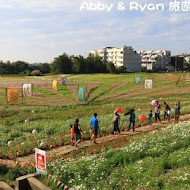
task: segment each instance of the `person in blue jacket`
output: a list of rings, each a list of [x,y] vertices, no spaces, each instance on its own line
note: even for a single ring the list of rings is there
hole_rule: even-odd
[[[91,142],[92,140],[95,144],[96,143],[96,139],[98,134],[99,122],[97,118],[97,113],[94,113],[94,117],[92,117],[90,121],[90,126],[92,131]]]

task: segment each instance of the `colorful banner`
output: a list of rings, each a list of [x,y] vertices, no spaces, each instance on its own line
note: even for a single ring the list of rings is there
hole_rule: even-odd
[[[140,85],[141,81],[141,77],[137,76],[139,77],[135,77],[135,83],[136,85]]]
[[[57,84],[58,84],[57,80],[53,80],[52,84],[52,88],[57,91]]]
[[[19,89],[11,88],[7,88],[7,103],[12,104],[19,104]]]
[[[36,148],[35,151],[35,156],[36,168],[36,172],[42,174],[47,174],[46,167],[46,152],[42,150]]]
[[[153,83],[152,79],[145,79],[145,89],[152,89],[153,87]]]
[[[32,96],[32,84],[23,84],[23,89],[22,87],[23,91],[23,95],[26,96]]]
[[[85,87],[79,87],[78,93],[79,101],[84,102],[86,101],[85,94]]]

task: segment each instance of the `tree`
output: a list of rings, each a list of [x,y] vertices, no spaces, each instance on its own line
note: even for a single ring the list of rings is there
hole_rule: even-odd
[[[118,68],[117,69],[118,73],[126,73],[126,67],[122,66]]]
[[[0,64],[0,74],[15,74],[15,69],[13,65],[13,63],[12,65],[10,61],[8,61],[5,63],[1,61]]]
[[[12,64],[14,68],[14,73],[17,74],[21,73],[27,70],[28,70],[28,64],[26,62],[22,61],[15,61],[17,62],[13,62]]]
[[[63,54],[59,56],[60,57],[55,58],[50,67],[51,67],[51,71],[58,74],[59,73],[67,73],[65,74],[71,73],[71,60],[66,53]]]
[[[50,73],[51,70],[50,65],[51,64],[45,63],[39,63],[38,65],[38,69],[42,72],[41,73],[45,74],[46,73]]]
[[[89,54],[89,55],[86,59],[85,61],[86,65],[85,63],[86,67],[86,72],[89,73],[102,73],[106,72],[106,65],[104,64],[102,59],[98,56],[96,56]]]
[[[94,56],[90,55],[85,59],[85,67],[86,73],[95,73],[95,69]]]
[[[112,62],[108,62],[107,64],[106,62],[106,67],[108,72],[111,73],[118,73],[118,72],[115,66]]]
[[[72,61],[72,72],[75,73],[85,73],[86,72],[85,69],[85,61],[83,57],[84,56],[77,56],[79,57],[74,57]]]

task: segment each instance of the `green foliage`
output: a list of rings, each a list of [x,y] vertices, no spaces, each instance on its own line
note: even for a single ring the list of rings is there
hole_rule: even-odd
[[[20,167],[16,166],[12,168],[8,168],[7,166],[3,165],[0,164],[0,177],[5,180],[13,181],[14,180],[20,176],[22,176],[30,173],[34,173],[34,169],[30,167],[26,166],[25,169],[21,169]]]
[[[108,72],[114,74],[112,73],[117,73],[118,72],[115,66],[112,62],[108,62],[107,64],[106,62],[106,67],[108,71]]]
[[[19,61],[12,63],[15,68],[14,74],[15,73],[21,73],[27,70],[29,67],[27,63],[22,61]]]
[[[50,67],[51,67],[51,71],[54,73],[71,73],[71,61],[67,54],[65,53],[61,55],[54,59],[54,60]]]
[[[3,165],[0,164],[0,176],[3,176],[8,173],[8,169],[9,170],[7,166]]]
[[[23,61],[19,61],[13,62],[11,63],[10,61],[6,62],[4,62],[0,61],[0,74],[17,74],[26,75],[30,75],[31,71],[36,70],[40,70],[42,74],[47,73],[51,72],[50,71],[50,65],[47,63],[31,64],[29,64]]]
[[[74,57],[72,61],[72,72],[77,74],[81,73],[85,73],[86,71],[85,64],[85,60],[83,56],[77,56],[79,57]]]
[[[94,56],[90,54],[89,55],[86,59],[85,61],[86,63],[86,73],[102,73],[106,72],[106,66],[103,61],[99,56]]]
[[[51,65],[51,71],[54,73],[66,73],[64,74],[75,73],[77,74],[82,73],[103,73],[107,72],[106,67],[106,65],[100,57],[89,54],[87,58],[85,58],[81,56],[70,57],[66,54],[65,53],[61,55],[54,59],[53,63]]]
[[[40,94],[30,98],[34,101],[33,106],[24,105],[14,106],[1,106],[0,111],[0,155],[7,156],[12,152],[16,155],[19,150],[23,149],[25,155],[27,149],[32,149],[39,146],[41,140],[48,142],[48,149],[52,143],[59,145],[60,141],[60,133],[64,137],[61,143],[70,142],[69,129],[70,123],[74,122],[75,118],[79,118],[82,130],[87,132],[82,136],[86,139],[90,139],[89,126],[89,121],[94,112],[98,112],[98,116],[100,123],[100,135],[109,134],[112,129],[113,112],[115,108],[121,106],[124,110],[133,107],[136,109],[136,114],[147,114],[152,107],[149,103],[154,99],[158,99],[163,106],[163,101],[167,101],[170,105],[172,109],[172,117],[173,115],[173,106],[177,101],[181,101],[181,112],[184,114],[190,112],[189,92],[172,93],[178,90],[184,89],[183,79],[176,88],[175,84],[177,79],[177,74],[157,74],[137,73],[143,79],[148,78],[154,78],[156,88],[149,92],[144,89],[143,85],[136,87],[134,83],[134,78],[137,74],[130,74],[112,75],[108,74],[88,75],[72,75],[66,76],[71,83],[85,84],[87,87],[86,80],[90,83],[98,83],[102,84],[92,91],[89,98],[92,101],[86,105],[72,105],[65,107],[59,102],[67,96],[71,101],[74,95],[64,86],[58,86],[58,92],[50,90],[48,85],[38,86],[34,86],[34,91]],[[66,162],[66,168],[57,170],[60,178],[66,179],[65,183],[69,183],[72,186],[80,184],[86,189],[91,189],[96,188],[96,183],[98,180],[98,188],[105,187],[105,189],[137,189],[138,185],[143,188],[158,189],[167,187],[166,178],[171,181],[173,187],[182,187],[182,184],[187,185],[187,182],[182,180],[180,176],[190,179],[179,172],[183,169],[185,172],[189,163],[188,157],[189,137],[181,136],[180,131],[186,134],[183,128],[188,131],[189,127],[186,126],[180,127],[178,131],[176,127],[174,134],[169,130],[160,135],[155,134],[155,137],[162,136],[161,140],[154,138],[152,140],[148,137],[145,141],[138,140],[126,150],[110,151],[104,155],[102,159],[106,162],[102,164],[101,159],[96,160],[93,166],[91,161],[81,160],[75,168],[75,162],[69,169]],[[52,97],[58,102],[57,106],[41,106],[37,99],[41,98],[49,104]],[[129,118],[121,115],[121,120],[122,130],[127,127]],[[9,140],[13,141],[14,146],[8,147],[7,144]],[[36,136],[31,133],[34,128],[39,132]],[[6,84],[8,80],[2,78],[2,83]],[[180,177],[174,182],[175,174]],[[76,181],[70,181],[75,174]],[[18,82],[16,78],[11,78],[10,80]],[[41,77],[37,80],[47,79],[46,77]],[[23,123],[27,118],[30,123]],[[183,73],[184,77],[188,77],[187,73]],[[103,97],[106,101],[98,100]],[[18,141],[20,146],[15,146]],[[118,93],[118,97],[113,98]],[[178,143],[173,143],[175,139]],[[142,160],[143,165],[139,164]],[[137,121],[136,124],[142,124]],[[64,173],[60,175],[59,171]],[[2,86],[1,90],[5,89]],[[30,111],[35,110],[33,113]],[[146,186],[149,181],[151,182]]]
[[[31,76],[41,76],[41,72],[38,70],[34,70],[31,72]]]

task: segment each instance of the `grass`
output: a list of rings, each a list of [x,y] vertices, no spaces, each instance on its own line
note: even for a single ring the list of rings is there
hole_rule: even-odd
[[[14,168],[10,168],[4,165],[1,165],[0,163],[0,179],[6,180],[7,182],[11,182],[17,178],[17,177],[25,175],[29,173],[33,173],[34,171],[35,170],[29,167],[25,167],[25,170],[21,170],[20,167],[16,166]]]
[[[71,91],[67,90],[66,86],[60,85],[58,87],[58,92],[59,92],[65,96],[73,101],[74,101],[74,97],[73,96],[70,92]]]
[[[74,95],[63,86],[59,86],[55,93],[50,89],[45,86],[40,84],[43,80],[46,80],[49,76],[37,78],[9,77],[2,77],[2,81],[0,81],[0,98],[3,103],[4,94],[3,89],[3,85],[12,83],[21,85],[24,81],[28,82],[32,80],[36,84],[33,89],[41,95],[38,95],[26,98],[25,104],[12,106],[14,105],[0,105],[0,155],[8,155],[13,151],[15,155],[22,148],[26,155],[26,150],[30,148],[39,147],[40,141],[45,139],[50,147],[51,143],[60,144],[60,134],[64,134],[64,139],[62,139],[62,143],[70,141],[69,136],[70,125],[77,118],[79,118],[83,131],[89,131],[89,120],[96,111],[100,122],[101,132],[102,135],[109,133],[108,128],[112,130],[113,111],[117,107],[121,107],[125,110],[131,108],[135,108],[136,115],[143,114],[147,115],[150,109],[153,109],[150,103],[153,99],[157,99],[161,103],[163,115],[163,102],[167,101],[172,109],[172,115],[175,102],[181,101],[182,114],[190,113],[190,100],[189,98],[190,92],[186,91],[189,86],[185,85],[185,80],[188,74],[183,74],[178,86],[175,86],[179,73],[160,74],[140,73],[132,74],[112,75],[108,74],[86,75],[71,75],[67,76],[68,81],[72,83],[76,82],[82,85],[86,84],[86,82],[91,83],[99,82],[102,85],[91,90],[87,105],[77,105],[74,101]],[[170,155],[175,152],[178,154],[184,154],[181,152],[176,152],[184,149],[184,153],[187,147],[184,146],[184,141],[175,136],[178,141],[179,148],[173,149],[165,155],[165,149],[162,147],[163,152],[154,152],[155,155],[145,155],[148,149],[143,149],[144,151],[141,155],[138,147],[135,154],[128,151],[131,161],[122,150],[121,155],[117,152],[107,154],[112,154],[105,167],[110,167],[113,171],[107,170],[108,184],[103,182],[107,179],[99,179],[98,175],[102,173],[101,167],[106,170],[104,165],[100,165],[99,171],[89,179],[92,182],[82,181],[77,181],[76,184],[69,182],[69,175],[64,182],[72,185],[81,184],[90,189],[95,186],[98,176],[98,187],[104,187],[108,189],[143,188],[149,187],[150,189],[165,188],[169,187],[164,177],[168,178],[172,181],[171,177],[175,171],[180,173],[182,167],[185,171],[187,166],[174,166],[165,161],[170,159]],[[135,167],[140,159],[146,163],[150,162],[153,166],[157,161],[161,164],[154,167],[158,167],[160,172],[167,168],[166,173],[158,173],[161,175],[156,177],[157,173],[151,173],[153,169],[147,166],[147,171],[157,178],[150,180],[149,185],[144,183],[148,181],[148,177],[144,176],[144,182],[141,184],[140,179],[133,175],[132,168]],[[145,90],[143,86],[135,86],[134,81],[134,76],[140,76],[142,81],[146,78],[152,78],[155,82],[155,87],[153,91]],[[84,171],[84,173],[79,174],[83,177],[89,173],[88,167],[91,161],[86,166],[82,166],[82,161],[80,161],[81,166],[76,173]],[[121,115],[121,122],[123,127],[127,127],[129,118]],[[15,145],[8,148],[7,143],[10,139]],[[35,136],[31,133],[33,129],[37,129],[39,134]],[[118,179],[121,179],[119,171],[123,171],[123,180]],[[181,93],[173,93],[173,91],[181,89]],[[87,132],[84,138],[90,138],[89,132]],[[128,170],[129,164],[131,164],[131,172]],[[30,123],[23,123],[27,118]],[[116,93],[121,94],[113,99]],[[160,143],[151,142],[156,146]],[[115,164],[115,166],[109,165],[109,162]],[[100,102],[101,97],[106,99]],[[167,136],[166,142],[171,138]],[[167,143],[165,148],[170,148]],[[166,89],[160,89],[160,87],[166,87]],[[16,143],[21,143],[17,147]],[[122,184],[117,184],[120,180]],[[109,100],[105,98],[109,96]],[[137,187],[137,183],[141,185]],[[129,97],[124,96],[129,94]]]
[[[55,93],[50,92],[44,88],[38,86],[34,86],[33,90],[34,90],[43,94],[50,95],[55,95]]]
[[[27,149],[30,145],[32,149],[41,143],[33,142],[34,136],[31,132],[34,128],[40,133],[35,137],[36,141],[44,140],[46,141],[50,137],[59,137],[61,133],[65,136],[64,141],[69,141],[69,137],[66,137],[69,132],[69,128],[70,124],[74,122],[75,118],[79,118],[83,130],[88,132],[89,128],[89,121],[92,116],[94,112],[98,112],[98,117],[100,122],[100,126],[102,129],[101,133],[102,135],[110,133],[108,130],[108,126],[112,128],[113,111],[116,107],[120,106],[125,109],[134,108],[136,109],[136,115],[143,114],[147,115],[148,111],[152,108],[150,104],[152,99],[157,99],[158,97],[154,95],[152,98],[145,97],[134,97],[128,98],[121,100],[117,100],[112,103],[103,103],[101,102],[98,104],[62,107],[38,107],[26,108],[21,109],[18,107],[17,111],[14,107],[10,107],[2,109],[0,113],[1,115],[0,127],[1,131],[0,133],[1,145],[0,154],[8,154],[13,151],[16,152],[21,148]],[[182,107],[182,113],[189,113],[190,111],[189,100],[186,94],[181,94],[180,100]],[[166,101],[170,103],[172,109],[176,101],[180,98],[177,95],[175,96],[165,98]],[[20,141],[20,143],[25,142],[25,145],[20,147],[7,147],[6,143],[11,140],[14,144]],[[126,127],[128,124],[128,117],[123,117],[122,114],[121,119],[122,126]],[[24,122],[27,118],[30,122],[26,124]],[[90,138],[90,134],[87,133],[86,138]],[[34,113],[30,112],[34,109]],[[56,139],[55,141],[57,144],[58,142]],[[139,123],[137,120],[137,126]]]

